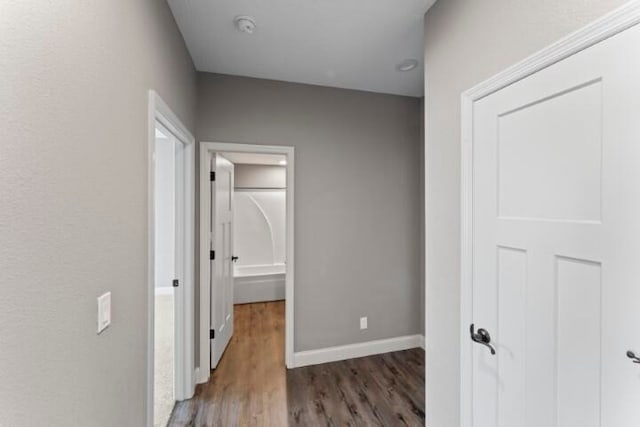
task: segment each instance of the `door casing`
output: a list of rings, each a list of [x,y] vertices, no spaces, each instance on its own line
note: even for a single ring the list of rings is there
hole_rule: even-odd
[[[171,109],[154,90],[149,90],[148,95],[148,153],[147,157],[148,173],[148,185],[147,204],[148,208],[147,277],[147,394],[146,404],[147,426],[153,426],[154,384],[154,331],[155,271],[155,170],[154,163],[156,122],[160,123],[176,137],[184,146],[181,165],[182,176],[179,180],[184,196],[181,228],[184,232],[183,247],[175,250],[181,254],[184,270],[183,281],[177,289],[175,295],[175,326],[177,339],[175,343],[175,400],[184,400],[192,397],[195,391],[194,348],[194,263],[195,234],[194,229],[195,207],[195,139]]]
[[[460,360],[460,427],[472,427],[472,342],[469,337],[468,327],[472,322],[473,264],[473,137],[474,103],[495,92],[529,76],[574,54],[592,46],[640,23],[640,0],[632,0],[588,25],[483,82],[464,92],[461,98],[461,245]]]
[[[211,208],[209,186],[210,181],[208,160],[211,153],[222,152],[235,152],[286,155],[286,169],[287,198],[286,207],[286,267],[285,290],[285,364],[287,368],[293,368],[294,322],[294,178],[295,152],[294,147],[288,146],[276,146],[202,141],[199,150],[199,230],[208,230],[211,213]],[[210,299],[209,242],[210,236],[204,236],[200,231],[199,236],[199,322],[199,362],[197,383],[204,383],[209,380],[210,370],[210,340],[209,336],[210,322]]]

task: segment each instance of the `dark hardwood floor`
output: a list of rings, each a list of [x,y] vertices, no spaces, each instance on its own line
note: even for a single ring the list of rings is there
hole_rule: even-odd
[[[419,426],[424,425],[425,416],[424,407],[425,396],[424,389],[424,351],[420,349],[409,350],[294,369],[287,373],[287,385],[289,426]]]
[[[170,426],[320,426],[424,426],[424,351],[416,349],[295,369],[287,371],[284,365],[284,302],[237,305],[234,310],[235,319],[233,339],[208,383],[199,386],[193,399],[178,403],[169,422]]]

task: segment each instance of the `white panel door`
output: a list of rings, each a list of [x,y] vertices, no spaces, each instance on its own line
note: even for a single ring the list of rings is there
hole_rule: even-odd
[[[212,216],[211,221],[211,239],[213,255],[211,262],[211,328],[215,333],[211,343],[211,369],[215,369],[233,334],[233,226],[233,207],[234,167],[232,163],[219,154],[214,154],[212,158],[211,170],[215,179],[211,181]]]
[[[489,332],[495,355],[482,343],[473,343],[472,388],[472,418],[474,427],[640,427],[640,364],[634,364],[625,354],[630,350],[640,355],[640,132],[640,27],[636,26],[473,103],[473,319],[476,335],[480,327]]]

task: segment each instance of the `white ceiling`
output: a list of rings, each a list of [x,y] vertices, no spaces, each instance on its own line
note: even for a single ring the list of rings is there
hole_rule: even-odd
[[[280,162],[285,160],[287,156],[281,155],[270,154],[252,153],[230,152],[222,153],[224,157],[234,164],[245,164],[268,165],[281,165]]]
[[[423,96],[423,15],[436,0],[167,0],[188,47],[197,69],[203,71],[378,92],[414,96]],[[252,36],[236,30],[233,20],[237,15],[250,15],[256,19],[256,28]],[[409,72],[397,72],[395,66],[407,57],[419,60],[419,67]]]

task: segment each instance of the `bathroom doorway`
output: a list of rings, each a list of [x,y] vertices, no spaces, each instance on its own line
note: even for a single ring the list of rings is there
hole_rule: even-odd
[[[279,331],[282,337],[265,338],[275,346],[282,357],[282,369],[293,366],[293,172],[294,152],[292,147],[266,146],[203,142],[200,149],[200,350],[200,383],[208,381],[210,372],[219,366],[225,352],[234,353],[234,342],[246,338],[245,332],[234,330],[234,323],[245,329],[244,319],[254,319],[258,316],[266,316],[263,323],[272,325],[271,331]],[[232,222],[226,220],[228,213],[227,206],[230,207]],[[241,318],[234,322],[234,312]],[[232,179],[226,179],[231,170]],[[230,338],[237,332],[241,333],[234,338]]]
[[[234,304],[242,304],[285,300],[286,256],[286,199],[287,195],[286,178],[286,156],[274,154],[234,153],[222,153],[234,166],[234,264],[233,268],[234,286]]]

